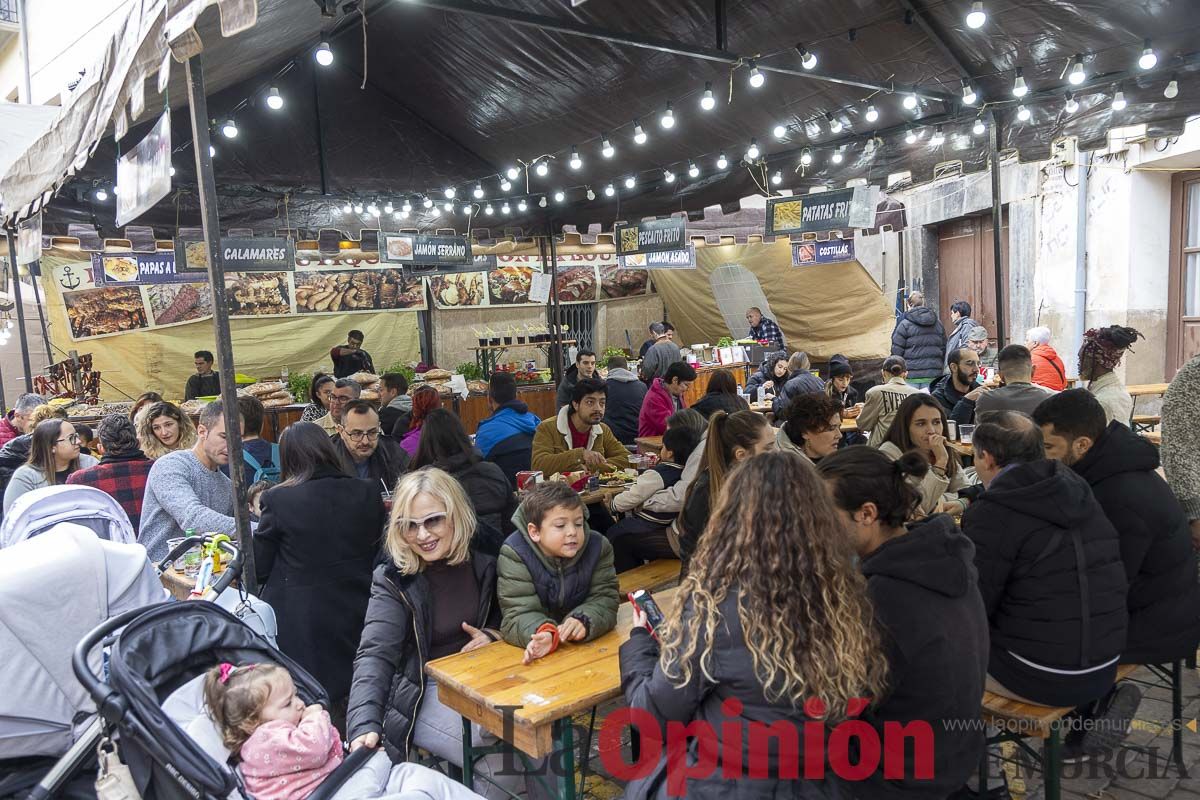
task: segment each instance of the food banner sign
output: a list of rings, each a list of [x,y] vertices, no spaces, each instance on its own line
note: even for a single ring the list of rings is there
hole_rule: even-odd
[[[543,306],[553,290],[561,303],[587,303],[643,296],[649,293],[649,272],[643,268],[622,268],[615,254],[580,253],[560,256],[557,263],[557,279],[552,288],[549,284],[551,276],[543,273],[542,259],[536,255],[497,255],[497,267],[487,272],[476,272],[433,276],[429,278],[431,293],[438,309],[528,306]]]
[[[479,268],[474,261],[471,244],[465,236],[455,236],[412,234],[380,234],[384,241],[381,249],[382,261],[412,265],[414,274],[433,275],[475,271]]]
[[[92,254],[92,274],[97,286],[135,286],[193,282],[195,277],[177,272],[175,254],[168,251],[151,254]]]
[[[694,245],[688,243],[687,249],[645,253],[619,257],[619,264],[621,268],[630,269],[695,269],[697,265]]]
[[[683,218],[675,217],[667,219],[646,221],[616,226],[616,241],[619,255],[628,255],[644,253],[682,250],[685,246],[685,222]]]
[[[814,241],[794,243],[792,247],[793,256],[792,261],[794,267],[854,261],[854,239],[834,239],[829,241]]]
[[[279,237],[259,237],[255,238],[221,238],[223,268],[227,271],[250,272],[293,271],[295,263],[295,247],[291,239]]]
[[[766,218],[768,235],[777,235],[803,233],[815,233],[870,228],[874,222],[876,190],[872,187],[855,187],[846,189],[807,195],[802,197],[768,199]]]

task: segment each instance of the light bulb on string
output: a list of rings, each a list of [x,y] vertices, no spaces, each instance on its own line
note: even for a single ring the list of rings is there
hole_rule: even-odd
[[[350,214],[352,211],[352,207],[348,202],[342,206],[342,214]]]
[[[267,106],[273,110],[278,110],[283,109],[284,101],[277,87],[271,87],[267,96],[266,101]]]
[[[96,189],[94,193],[94,199],[100,202],[105,202],[108,198],[108,194],[106,190],[102,187]]]
[[[410,211],[403,209],[395,214],[401,219],[406,219],[410,216]]]
[[[978,95],[974,87],[968,82],[963,83],[962,102],[966,105],[970,106],[975,104],[978,99]]]
[[[604,158],[611,159],[615,153],[615,149],[612,145],[607,136],[603,136],[602,139],[601,151]]]
[[[169,169],[169,173],[170,177],[174,177],[176,173],[175,169],[172,165]]]
[[[470,203],[466,203],[461,207],[461,211],[464,215],[468,215],[468,216],[472,214],[473,207]]]
[[[526,211],[528,207],[527,203],[525,199],[521,199],[518,203],[517,210],[522,212]]]
[[[549,171],[548,162],[547,158],[539,161],[535,167],[535,173],[540,177],[546,177]]]
[[[787,134],[787,127],[781,123],[775,126],[773,130],[773,134],[775,138],[781,140],[785,138]]]
[[[514,166],[510,166],[506,171],[506,176],[509,181],[517,180],[520,174],[520,170]]]
[[[864,146],[864,155],[870,156],[874,154],[876,148],[875,139],[876,138],[872,137],[868,139]]]
[[[586,197],[588,201],[593,201],[596,199],[596,195],[593,189],[589,186],[586,191]]]
[[[879,114],[877,110],[874,105],[869,105],[867,110],[865,114],[865,119],[869,122],[874,122],[878,120]]]
[[[748,83],[751,88],[761,88],[765,82],[765,75],[757,68],[755,60],[750,60],[749,64],[750,68]]]
[[[1079,104],[1074,95],[1069,93],[1064,106],[1064,111],[1068,114],[1073,114],[1079,110]]]
[[[800,164],[806,166],[811,165],[813,158],[810,148],[805,147],[802,151],[800,158]]]
[[[322,66],[330,66],[334,59],[332,51],[328,42],[322,41],[315,51],[314,55],[316,62]]]
[[[216,147],[210,144],[209,148],[209,152],[210,158],[215,158],[217,154]]]
[[[115,197],[120,195],[119,185],[114,184],[112,188],[112,193]]]
[[[355,214],[360,215],[364,213],[364,206],[360,203],[356,203],[353,209]]]
[[[1018,67],[1016,71],[1012,93],[1016,98],[1023,98],[1029,91],[1028,86],[1023,75],[1023,69]]]
[[[494,207],[489,203],[485,206],[484,211],[485,215],[490,216],[494,215]]]
[[[1158,59],[1157,55],[1152,47],[1150,39],[1146,39],[1144,43],[1144,47],[1138,61],[1138,66],[1143,70],[1149,70],[1154,68],[1158,64]]]
[[[542,208],[546,208],[548,204],[547,199],[544,194],[539,200],[538,206]]]
[[[412,205],[410,201],[406,199],[402,205],[402,211],[406,214],[412,211]]]
[[[801,58],[801,66],[807,70],[812,70],[817,64],[817,56],[802,45],[797,45],[796,48]]]
[[[777,186],[782,183],[782,173],[780,170],[776,170],[773,174],[771,178],[771,183]]]
[[[560,203],[565,202],[565,193],[561,190],[555,191],[554,198],[555,202]]]
[[[624,184],[627,189],[631,189],[635,188],[636,184],[636,178],[633,176],[629,176],[625,179]]]
[[[904,98],[902,102],[903,107],[907,110],[912,110],[917,108],[918,102],[916,95],[912,93],[908,93]]]
[[[423,201],[423,208],[430,209],[434,207],[434,202],[430,197],[425,197]]]
[[[569,161],[569,165],[572,170],[579,170],[582,166],[582,160],[579,155],[575,146],[572,146],[570,159]]]
[[[688,173],[689,177],[693,178],[697,178],[699,176],[700,172],[699,168],[693,160],[689,160]]]
[[[673,128],[675,124],[675,120],[671,103],[667,103],[665,111],[663,115],[660,119],[660,124],[662,128],[667,129]]]
[[[447,213],[452,213],[454,209],[454,203],[449,201],[444,204],[443,208]]]
[[[968,27],[972,29],[979,29],[986,23],[987,17],[982,0],[973,0],[970,12],[966,16],[965,21]]]
[[[759,158],[760,154],[760,150],[757,144],[757,139],[752,138],[745,154],[746,160],[753,161]]]
[[[710,111],[714,109],[716,105],[716,101],[712,89],[712,82],[706,82],[704,91],[699,104],[703,111]]]
[[[380,210],[378,206],[373,203],[367,207],[368,213],[372,216],[376,217],[380,217]]]
[[[975,135],[982,135],[986,132],[986,128],[982,118],[978,117],[975,121],[972,128],[972,133]]]
[[[502,192],[506,192],[511,191],[512,185],[509,179],[506,177],[502,178],[499,185]]]
[[[456,194],[456,189],[453,187],[448,187],[444,189],[444,196],[448,199],[453,199]]]
[[[917,140],[917,136],[915,130],[911,128],[908,128],[905,135],[905,142],[910,145],[915,143]]]
[[[942,146],[945,142],[945,138],[942,126],[940,125],[936,125],[934,133],[930,141],[930,146],[937,147]]]
[[[1023,105],[1020,105],[1017,110],[1017,119],[1023,122],[1028,121],[1031,117],[1031,113],[1029,109]]]
[[[477,199],[484,199],[484,191],[481,184],[477,183],[477,184],[473,191],[473,197]]]
[[[663,176],[664,180],[667,184],[672,184],[675,180],[676,176],[670,169],[666,169]]]
[[[831,134],[839,134],[843,129],[843,123],[832,115],[832,113],[827,113],[826,117]]]
[[[1178,81],[1176,77],[1172,75],[1163,92],[1164,97],[1168,99],[1174,99],[1178,94],[1179,90]]]
[[[1086,79],[1086,73],[1083,66],[1083,56],[1078,54],[1074,57],[1070,71],[1068,75],[1068,80],[1071,85],[1077,86],[1083,83]]]
[[[716,163],[717,169],[722,170],[726,169],[728,165],[728,161],[724,152],[721,151],[718,158]]]
[[[383,208],[384,212],[390,214],[394,212],[394,206],[392,202],[388,201]]]
[[[841,147],[838,147],[833,153],[831,157],[832,163],[837,164],[841,164],[844,159],[843,151]]]
[[[392,213],[392,215],[394,220],[398,221],[408,216],[406,213],[400,211],[396,211]]]
[[[1114,111],[1123,111],[1127,106],[1127,102],[1122,89],[1121,89],[1119,84],[1111,103],[1111,109]]]
[[[615,189],[612,183],[606,185],[604,190],[604,194],[608,197],[612,197],[615,193]]]
[[[634,134],[633,139],[637,145],[641,145],[645,144],[648,138],[644,130],[638,121],[634,119]]]
[[[505,215],[509,215],[511,212],[511,208],[508,202],[504,202],[501,208],[501,212]]]

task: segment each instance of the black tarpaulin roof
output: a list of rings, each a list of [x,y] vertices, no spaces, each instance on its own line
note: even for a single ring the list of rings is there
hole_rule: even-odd
[[[805,192],[812,185],[840,186],[855,177],[884,185],[889,174],[910,170],[914,181],[931,179],[940,163],[959,160],[966,171],[987,167],[987,137],[969,133],[979,109],[923,98],[913,112],[902,108],[903,89],[916,84],[925,94],[961,97],[963,72],[1001,119],[1001,146],[1027,160],[1043,159],[1056,138],[1076,135],[1086,149],[1100,147],[1114,126],[1145,123],[1150,137],[1174,134],[1200,109],[1200,2],[1190,0],[987,0],[988,23],[976,31],[963,24],[970,0],[727,0],[724,50],[762,65],[800,71],[799,42],[818,55],[817,71],[897,89],[894,93],[770,72],[762,89],[747,88],[747,68],[429,7],[418,0],[371,0],[366,7],[366,77],[360,12],[324,19],[312,0],[260,0],[258,25],[233,39],[217,36],[215,10],[201,19],[210,114],[219,121],[232,114],[241,132],[235,141],[215,136],[222,222],[261,230],[378,227],[377,219],[341,214],[347,198],[395,202],[412,195],[458,185],[460,204],[480,178],[496,213],[474,221],[496,233],[507,225],[541,228],[549,211],[555,223],[591,224],[732,203],[760,189],[750,171],[738,163],[753,136],[766,156],[768,173],[783,170],[783,187]],[[719,27],[712,0],[591,0],[572,10],[566,0],[496,0],[483,4],[716,51]],[[139,220],[167,234],[175,225],[199,223],[190,146],[175,155],[177,192]],[[510,164],[554,154],[548,178],[530,177],[534,199],[527,213],[503,217],[497,175]],[[90,222],[113,234],[112,206],[78,198],[67,189],[50,207],[47,229],[64,230],[67,222]],[[1078,89],[1079,111],[1064,113],[1064,71],[1077,52],[1093,80]],[[116,148],[112,139],[102,142],[78,187],[113,178]],[[191,140],[178,65],[169,92],[177,148]],[[385,227],[466,227],[467,216],[454,214],[384,222]],[[1030,121],[1019,122],[1011,90],[1017,66],[1030,86]],[[1151,38],[1160,65],[1146,74],[1135,66],[1145,38]],[[1132,70],[1122,86],[1129,105],[1123,112],[1110,109],[1112,79]],[[324,37],[333,43],[334,66],[316,67],[310,51]],[[262,93],[276,85],[287,103],[278,113],[264,107]],[[539,210],[536,199],[560,188],[568,190],[568,202]],[[705,82],[711,82],[719,104],[709,113],[697,107]],[[607,132],[618,153],[609,161],[599,153],[599,133]],[[131,148],[148,128],[149,112],[121,143]],[[670,101],[678,123],[665,132],[657,120]],[[643,147],[631,141],[635,116],[650,136]],[[585,161],[577,173],[566,166],[572,144]],[[918,127],[923,136],[914,146],[904,142],[905,125]],[[945,145],[928,145],[936,123],[944,123]],[[797,171],[801,148],[812,148],[813,165]],[[1172,101],[1162,94],[1172,72],[1180,90]],[[863,143],[875,131],[880,135],[874,155],[864,154]],[[724,149],[731,167],[716,175],[714,160]],[[830,133],[827,113],[846,124],[842,134]],[[513,208],[526,183],[523,175],[510,192]],[[791,127],[784,142],[771,131],[781,121]],[[689,158],[703,170],[696,180],[685,175]],[[878,122],[864,119],[868,103],[879,109]],[[680,176],[672,185],[663,182],[664,167]],[[833,149],[845,145],[843,162],[832,163]],[[621,181],[638,175],[638,187],[627,191]],[[619,191],[609,199],[602,190],[611,181]]]

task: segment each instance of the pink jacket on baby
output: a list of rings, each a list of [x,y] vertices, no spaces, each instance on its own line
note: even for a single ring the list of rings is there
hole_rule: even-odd
[[[281,720],[268,722],[257,728],[242,746],[240,753],[241,767],[247,790],[258,800],[305,800],[343,760],[342,746],[339,734],[326,711],[303,719],[297,726]]]

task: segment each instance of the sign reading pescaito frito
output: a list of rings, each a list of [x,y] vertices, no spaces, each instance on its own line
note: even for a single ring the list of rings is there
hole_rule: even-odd
[[[668,219],[647,221],[616,226],[616,235],[617,251],[619,255],[627,255],[643,253],[669,251],[679,251],[685,249],[685,220],[677,217]]]
[[[800,233],[820,233],[830,231],[848,231],[861,228],[870,228],[874,223],[876,191],[873,187],[854,187],[845,189],[789,198],[773,198],[768,200],[766,219],[768,235]]]
[[[465,236],[456,236],[413,234],[389,234],[381,234],[382,243],[380,249],[382,260],[386,262],[409,264],[414,266],[435,268],[424,272],[446,271],[441,268],[464,268],[468,270],[478,269],[474,262],[471,244]]]

